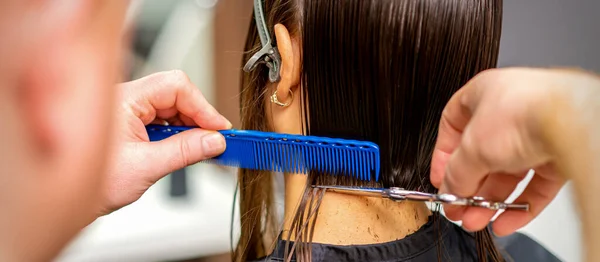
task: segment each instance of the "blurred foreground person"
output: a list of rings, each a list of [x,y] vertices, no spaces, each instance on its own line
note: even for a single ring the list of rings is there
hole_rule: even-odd
[[[46,261],[54,257],[75,234],[98,216],[97,208],[103,199],[101,193],[107,158],[112,147],[113,123],[112,118],[115,111],[115,89],[111,87],[119,80],[121,49],[121,29],[128,1],[37,1],[7,0],[0,5],[0,117],[4,121],[0,137],[0,208],[0,261]]]
[[[224,138],[214,130],[231,128],[231,124],[211,106],[183,72],[175,71],[159,73],[131,82],[115,85],[120,80],[122,51],[126,47],[121,33],[128,1],[31,1],[11,0],[0,5],[0,90],[0,118],[4,121],[0,138],[0,209],[0,261],[46,261],[57,255],[61,248],[80,230],[99,216],[111,212],[136,200],[156,181],[175,170],[222,153],[225,147]],[[207,128],[182,133],[157,143],[149,143],[144,126],[152,122],[192,125]]]

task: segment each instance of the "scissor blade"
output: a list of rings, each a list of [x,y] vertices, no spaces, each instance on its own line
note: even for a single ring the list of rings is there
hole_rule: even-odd
[[[347,186],[319,186],[317,185],[312,187],[315,188],[324,189],[330,192],[333,192],[347,194],[357,195],[373,197],[384,197],[384,189],[376,188],[351,187]]]

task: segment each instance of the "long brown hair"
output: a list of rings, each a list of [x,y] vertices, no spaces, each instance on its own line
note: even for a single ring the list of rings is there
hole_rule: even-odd
[[[312,172],[291,229],[297,245],[294,249],[298,259],[311,258],[304,243],[310,242],[310,231],[307,226],[317,212],[320,201],[312,202],[318,196],[310,190],[309,184],[391,186],[427,192],[435,191],[429,180],[431,156],[443,107],[454,92],[479,72],[496,66],[501,28],[502,0],[301,0],[265,0],[266,19],[273,37],[273,25],[280,23],[287,27],[292,35],[301,35],[302,49],[302,97],[306,134],[371,141],[379,144],[381,160],[381,180],[366,182],[342,176]],[[240,169],[239,175],[241,234],[234,256],[236,261],[259,258],[273,249],[265,244],[276,239],[278,232],[273,209],[273,185],[271,173]],[[242,129],[270,131],[265,113],[264,96],[267,92],[267,67],[258,67],[254,72],[242,74],[241,99]],[[489,231],[475,232],[479,260],[503,260],[494,246]],[[248,33],[243,64],[261,45],[253,20]]]

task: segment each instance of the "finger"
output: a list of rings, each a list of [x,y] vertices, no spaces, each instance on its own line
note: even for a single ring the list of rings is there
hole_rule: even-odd
[[[473,137],[469,135],[469,131],[467,130],[461,142],[461,144],[454,152],[451,156],[446,166],[446,170],[442,182],[440,189],[440,193],[449,193],[464,197],[469,197],[475,195],[481,186],[486,176],[489,174],[490,170],[485,162],[482,161],[479,146],[482,146],[476,144]]]
[[[181,114],[177,114],[177,115],[172,117],[172,118],[167,119],[170,125],[181,126],[194,126],[196,125],[194,121],[192,119]]]
[[[155,181],[159,179],[163,176],[174,171],[198,162],[221,154],[225,149],[225,140],[223,136],[217,132],[198,129],[191,129],[157,142],[147,143],[143,144],[140,149],[144,151],[145,161],[150,166],[148,170],[157,170],[152,175]]]
[[[516,187],[523,179],[527,175],[527,171],[522,174],[517,175],[504,173],[498,173],[490,174],[485,180],[481,188],[477,194],[477,196],[482,197],[487,200],[494,201],[505,201],[515,189]],[[462,227],[470,231],[475,231],[484,229],[490,222],[493,217],[498,211],[485,208],[475,207],[467,207],[462,218]]]
[[[177,126],[183,126],[184,124],[181,120],[181,119],[177,117],[173,117],[165,120],[170,124],[168,125]]]
[[[176,108],[175,108],[170,109],[157,111],[157,118],[160,119],[165,119],[169,125],[182,126],[196,126],[197,124],[190,118],[178,112]]]
[[[151,123],[151,124],[162,125],[166,125],[169,123],[165,121],[166,120],[155,118],[157,119],[154,119]]]
[[[166,109],[156,110],[156,118],[165,119],[169,119],[175,117],[179,114],[179,110],[175,107],[173,107]]]
[[[499,236],[504,236],[513,233],[518,229],[526,225],[541,213],[545,208],[554,198],[558,193],[564,184],[564,181],[553,179],[549,179],[543,175],[539,175],[536,173],[525,190],[515,201],[515,203],[529,203],[530,206],[529,211],[508,210],[503,213],[496,219],[492,225],[494,233]]]
[[[461,221],[463,216],[466,209],[466,207],[447,204],[443,205],[444,214],[446,217],[452,221]]]
[[[451,156],[451,152],[455,149],[449,152],[446,152],[439,149],[434,149],[432,156],[432,161],[430,171],[430,181],[435,188],[440,189],[445,173],[445,168]]]
[[[490,74],[491,70],[488,70],[479,74],[453,95],[443,110],[439,126],[437,141],[433,151],[430,175],[430,179],[432,183],[436,188],[440,188],[444,177],[446,173],[446,165],[450,159],[450,155],[460,146],[464,131],[471,120],[472,115],[479,103],[484,91],[480,86],[479,82]]]
[[[477,118],[474,114],[484,93],[478,82],[488,74],[481,73],[470,81],[453,96],[444,110],[440,124],[440,129],[432,160],[432,170],[430,178],[435,186],[439,188],[440,193],[449,193],[464,197],[473,196],[479,189],[490,170],[489,166],[483,160],[480,153],[480,149],[483,145],[478,141],[472,128],[478,128]],[[467,207],[445,204],[444,210],[447,217],[452,220],[462,220]]]
[[[457,148],[451,156],[446,166],[446,169],[439,192],[453,194],[462,197],[469,197],[474,196],[480,188],[483,182],[490,171],[485,164],[481,162],[480,157],[477,150],[473,144],[472,139],[467,130],[459,148]],[[445,204],[444,210],[447,217],[452,220],[462,220],[466,207]]]
[[[433,151],[430,178],[432,184],[439,189],[441,185],[445,172],[446,165],[450,158],[450,156],[459,145],[464,130],[471,117],[471,112],[460,104],[461,96],[464,92],[463,90],[459,90],[449,101],[442,113],[438,133],[436,144]]]
[[[186,74],[181,71],[175,70],[176,71],[165,72],[154,74],[127,84],[131,89],[130,91],[134,97],[137,97],[138,105],[142,108],[134,108],[137,112],[140,119],[146,124],[150,123],[156,116],[156,111],[175,107],[180,113],[189,117],[199,126],[207,129],[218,130],[231,128],[231,123],[224,117],[217,112],[215,108],[208,103],[198,88],[192,84]]]
[[[179,118],[183,123],[183,125],[187,126],[191,126],[195,125],[195,124],[194,120],[190,118],[185,115],[179,114]]]

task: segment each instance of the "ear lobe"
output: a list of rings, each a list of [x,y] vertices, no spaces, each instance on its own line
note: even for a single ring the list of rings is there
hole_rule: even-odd
[[[281,59],[280,80],[277,84],[277,90],[278,100],[283,101],[287,101],[289,98],[289,90],[298,84],[299,72],[299,67],[295,66],[295,62],[299,54],[296,52],[289,32],[285,26],[281,24],[277,24],[274,28],[275,35],[277,43],[277,48],[279,52]]]

